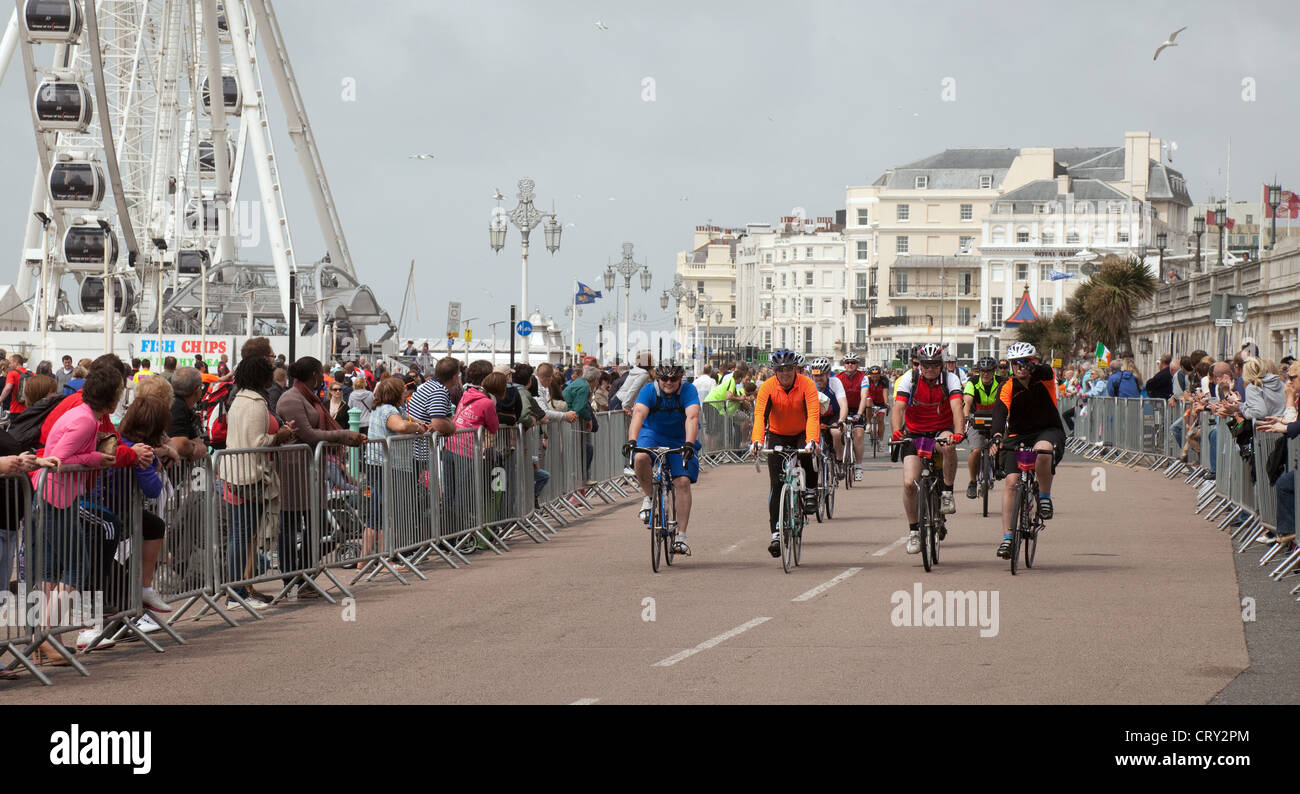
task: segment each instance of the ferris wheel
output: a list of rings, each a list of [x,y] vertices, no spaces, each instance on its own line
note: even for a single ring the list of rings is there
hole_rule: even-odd
[[[230,333],[232,310],[252,334],[255,316],[270,324],[289,318],[291,295],[324,315],[329,291],[368,289],[359,284],[271,0],[19,0],[0,44],[0,80],[16,50],[20,52],[36,146],[36,164],[17,287],[21,298],[33,300],[32,329],[105,330],[106,349],[112,349],[112,333]],[[290,231],[257,49],[259,40],[313,204],[327,253],[302,278]],[[240,221],[259,223],[270,249],[271,263],[247,262],[240,254]],[[253,213],[237,213],[245,158],[251,158],[257,199]],[[68,273],[78,284],[76,306],[57,287]]]

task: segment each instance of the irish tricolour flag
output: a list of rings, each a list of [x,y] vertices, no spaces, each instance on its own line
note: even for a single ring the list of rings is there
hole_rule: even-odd
[[[1110,364],[1111,354],[1110,350],[1102,343],[1098,342],[1096,349],[1096,357],[1099,363],[1107,366]]]

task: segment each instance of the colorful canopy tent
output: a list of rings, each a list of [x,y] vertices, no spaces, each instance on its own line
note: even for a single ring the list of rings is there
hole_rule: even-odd
[[[1028,289],[1026,286],[1019,303],[1011,315],[1004,322],[1004,326],[1009,327],[1016,327],[1021,324],[1034,321],[1039,319],[1039,315],[1033,307],[1030,298]]]

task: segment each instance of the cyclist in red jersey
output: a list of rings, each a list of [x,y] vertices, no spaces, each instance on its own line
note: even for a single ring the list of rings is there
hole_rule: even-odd
[[[873,366],[868,370],[867,381],[867,409],[872,419],[876,424],[876,437],[882,440],[885,436],[885,417],[889,407],[889,400],[890,382],[879,366]]]
[[[855,482],[863,480],[861,463],[864,452],[864,427],[862,423],[863,417],[872,415],[868,412],[868,399],[867,390],[863,388],[866,375],[861,368],[861,358],[856,354],[850,353],[844,357],[843,362],[846,369],[836,375],[843,386],[849,411],[848,420],[852,428],[852,439],[855,461],[853,476]]]
[[[956,445],[963,441],[961,432],[964,416],[962,405],[962,385],[955,374],[947,372],[942,368],[942,347],[931,343],[922,346],[917,355],[920,365],[918,370],[906,374],[899,380],[892,414],[893,442],[901,441],[905,432],[912,437],[924,436],[937,439],[935,453],[943,457],[943,480],[940,512],[944,514],[954,514],[956,506],[952,491],[957,466]],[[921,474],[922,463],[912,443],[902,444],[904,472],[904,505],[909,525],[908,554],[920,553],[916,482]]]

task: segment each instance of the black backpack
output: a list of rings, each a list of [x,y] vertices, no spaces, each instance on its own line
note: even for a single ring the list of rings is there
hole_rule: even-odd
[[[24,450],[29,450],[33,451],[39,447],[41,429],[44,422],[50,413],[68,395],[51,394],[29,407],[21,413],[12,415],[9,432]]]
[[[28,381],[32,375],[31,371],[24,369],[20,375],[17,387],[11,395],[11,402],[9,408],[12,412],[13,407],[20,404],[26,405],[25,390]]]
[[[513,425],[517,424],[523,409],[523,404],[519,394],[511,383],[507,388],[504,396],[500,398],[496,407],[499,423],[503,425]]]

